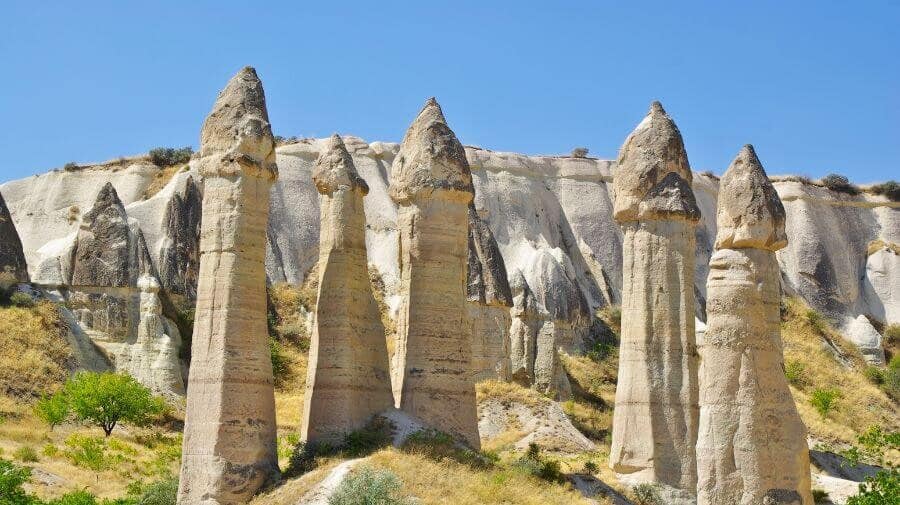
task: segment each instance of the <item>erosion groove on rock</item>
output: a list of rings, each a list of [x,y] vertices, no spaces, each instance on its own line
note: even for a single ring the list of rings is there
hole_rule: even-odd
[[[631,482],[654,482],[693,493],[696,485],[695,450],[698,416],[697,362],[694,329],[695,227],[701,215],[690,186],[691,175],[680,132],[658,102],[654,102],[647,116],[626,140],[620,152],[615,178],[615,217],[624,230],[623,256],[622,333],[609,467],[618,473],[627,474]]]
[[[200,268],[188,390],[179,496],[180,504],[227,505],[247,503],[252,494],[278,476],[273,373],[269,352],[266,320],[265,251],[270,188],[277,175],[273,138],[266,108],[263,87],[254,70],[247,66],[237,74],[220,94],[202,129],[199,170],[204,179],[203,210],[200,249]]]
[[[400,232],[400,293],[402,297],[397,324],[398,339],[395,371],[399,394],[398,407],[436,429],[455,435],[476,449],[480,446],[477,421],[474,379],[471,372],[472,352],[471,333],[466,323],[466,272],[469,230],[468,209],[474,194],[469,166],[463,148],[448,126],[438,103],[430,98],[407,131],[393,165],[389,193],[398,206],[398,225]]]
[[[394,406],[393,401],[387,348],[379,310],[370,285],[367,263],[363,198],[369,191],[367,184],[360,178],[341,138],[334,134],[327,148],[318,158],[313,176],[316,187],[321,194],[319,261],[319,287],[309,357],[301,436],[307,442],[340,443],[346,434],[361,428],[376,414]]]
[[[797,411],[783,371],[783,351],[780,330],[780,273],[774,252],[787,245],[784,230],[784,209],[752,147],[748,145],[742,149],[722,178],[717,216],[718,233],[707,286],[707,329],[698,344],[700,357],[700,415],[697,447],[698,505],[752,505],[761,503],[811,505],[810,468],[805,428]]]

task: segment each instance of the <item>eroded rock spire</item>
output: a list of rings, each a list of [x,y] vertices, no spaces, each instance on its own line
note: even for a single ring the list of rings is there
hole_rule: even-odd
[[[700,213],[690,187],[691,173],[680,132],[658,102],[653,102],[648,115],[627,138],[620,151],[614,178],[614,217],[623,228],[623,264],[622,327],[619,369],[610,458],[610,466],[630,483],[655,482],[672,488],[676,495],[692,495],[696,485],[695,450],[698,416],[697,367],[694,316],[695,229]]]
[[[302,439],[308,442],[340,443],[346,434],[363,427],[376,414],[393,407],[388,351],[378,307],[371,289],[368,273],[363,198],[368,192],[368,186],[358,174],[351,157],[339,135],[333,135],[317,160],[312,174],[316,187],[321,194],[319,261],[318,267],[319,287],[311,343],[303,414]]]
[[[750,145],[741,150],[721,180],[717,209],[718,231],[707,284],[707,329],[700,341],[700,413],[697,452],[699,505],[758,504],[811,504],[810,469],[805,426],[799,416],[783,372],[783,352],[780,331],[780,270],[774,252],[787,244],[784,230],[785,216],[782,204]]]
[[[399,206],[398,224],[400,231],[400,292],[403,299],[399,312],[396,366],[400,408],[435,428],[455,435],[474,447],[479,447],[474,380],[471,372],[472,350],[471,334],[464,319],[466,312],[466,272],[469,226],[467,208],[474,196],[471,174],[464,149],[448,126],[437,101],[429,99],[406,133],[392,168],[389,194]]]
[[[219,96],[202,129],[199,168],[204,180],[200,252],[200,265],[185,424],[179,504],[244,504],[258,489],[278,476],[273,375],[269,351],[266,319],[265,256],[270,187],[277,176],[273,136],[268,120],[262,84],[253,68],[246,67],[233,77]]]

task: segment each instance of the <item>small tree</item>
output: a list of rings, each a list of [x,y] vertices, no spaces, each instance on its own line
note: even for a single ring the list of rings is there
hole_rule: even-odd
[[[34,408],[35,415],[40,419],[50,426],[51,430],[64,422],[68,418],[70,411],[68,402],[63,392],[59,392],[51,396],[44,396],[37,403]]]
[[[69,407],[77,420],[100,426],[108,437],[118,423],[124,422],[140,426],[148,423],[156,416],[164,412],[166,408],[164,401],[156,397],[146,388],[128,374],[81,372],[67,382],[62,393],[67,398]]]
[[[575,147],[571,152],[571,156],[577,158],[584,158],[588,156],[589,150],[588,148],[580,147]]]
[[[850,183],[848,178],[845,176],[837,174],[829,174],[823,177],[821,181],[824,186],[829,189],[836,192],[841,192],[853,195],[859,194],[859,189],[854,185]]]
[[[31,470],[26,467],[20,467],[4,459],[0,459],[0,498],[5,499],[1,503],[11,505],[29,505],[35,502],[24,490],[22,486],[27,483],[31,476]]]

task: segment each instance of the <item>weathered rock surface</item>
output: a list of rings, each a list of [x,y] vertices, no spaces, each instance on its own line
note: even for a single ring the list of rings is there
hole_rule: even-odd
[[[313,178],[316,187],[322,195],[319,254],[319,288],[310,350],[301,436],[307,442],[341,442],[346,434],[363,427],[376,414],[393,406],[389,359],[382,322],[369,280],[366,250],[363,198],[370,189],[359,176],[341,138],[334,134],[328,149],[319,156]]]
[[[696,485],[695,453],[698,413],[697,365],[694,320],[695,228],[701,214],[689,185],[691,174],[679,131],[659,104],[654,102],[648,115],[626,140],[620,152],[615,179],[615,217],[624,230],[623,257],[622,332],[609,467],[634,482],[654,482],[693,493]]]
[[[2,194],[0,194],[0,274],[7,273],[13,277],[9,281],[22,282],[28,282],[29,278],[26,260],[23,249],[22,244],[15,226]]]
[[[398,225],[400,232],[400,293],[402,298],[397,325],[397,365],[394,372],[399,383],[399,408],[437,429],[455,435],[476,449],[480,446],[475,401],[475,383],[472,373],[472,335],[466,323],[466,276],[469,230],[468,207],[473,198],[472,180],[464,149],[448,126],[437,101],[430,99],[407,131],[392,169],[389,194],[399,207]]]
[[[175,325],[163,317],[159,295],[160,285],[156,278],[148,274],[138,279],[140,315],[138,325],[137,337],[133,344],[121,346],[116,354],[115,364],[118,370],[126,371],[157,394],[169,397],[177,397],[183,395],[185,391],[179,354],[182,339]]]
[[[509,331],[510,345],[510,378],[523,386],[531,386],[543,393],[552,394],[558,399],[567,399],[571,394],[571,386],[560,359],[557,343],[556,322],[538,301],[521,271],[517,271],[514,275],[511,285],[514,303],[510,312],[512,317]]]
[[[483,439],[487,441],[499,436],[509,436],[510,432],[522,433],[512,444],[518,449],[525,451],[532,442],[547,451],[566,453],[578,453],[595,451],[598,447],[577,429],[565,413],[559,403],[543,399],[528,403],[488,398],[478,404],[479,430]]]
[[[197,283],[199,270],[199,248],[202,211],[202,193],[192,177],[188,176],[184,190],[173,195],[165,209],[163,242],[159,260],[159,274],[164,287],[170,293],[184,296],[191,300],[196,298]]]
[[[277,175],[273,137],[268,119],[262,84],[252,68],[246,67],[228,82],[202,127],[199,170],[204,179],[203,211],[200,250],[200,268],[187,401],[181,474],[179,488],[179,504],[241,504],[278,475],[273,374],[269,352],[266,320],[265,253],[270,188]]]
[[[503,259],[492,233],[487,225],[480,218],[471,203],[468,209],[469,226],[467,280],[468,315],[467,320],[471,327],[473,348],[472,353],[472,368],[476,381],[490,379],[509,380],[509,344],[510,308],[512,304],[512,297]]]
[[[718,213],[719,231],[711,263],[707,291],[707,328],[699,344],[700,362],[700,418],[697,445],[697,505],[812,504],[809,457],[805,428],[797,411],[783,372],[783,351],[780,333],[780,274],[774,251],[784,247],[784,209],[750,145],[743,148],[721,180]]]
[[[152,272],[153,266],[142,232],[135,221],[130,222],[124,207],[113,185],[108,182],[100,191],[92,208],[83,217],[81,226],[76,236],[70,266],[64,265],[64,274],[68,281],[68,286],[117,287],[136,286],[137,280],[143,273]]]

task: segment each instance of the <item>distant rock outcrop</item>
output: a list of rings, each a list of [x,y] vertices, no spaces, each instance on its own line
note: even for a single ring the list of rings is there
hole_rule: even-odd
[[[266,317],[266,282],[264,265],[270,188],[277,176],[273,137],[268,119],[263,87],[253,68],[245,67],[227,83],[202,127],[199,170],[204,179],[204,188],[199,277],[185,422],[182,464],[179,486],[179,504],[234,505],[247,503],[251,495],[278,476],[273,373],[269,350]]]
[[[373,416],[394,406],[388,352],[378,306],[372,292],[368,275],[363,197],[370,191],[365,181],[360,178],[341,138],[334,134],[328,147],[318,158],[313,178],[316,187],[322,195],[318,274],[319,284],[309,357],[301,436],[305,442],[339,444],[348,433],[363,428]]]
[[[3,196],[0,193],[0,274],[6,274],[10,276],[9,282],[28,282],[29,278],[26,260],[21,241]]]
[[[695,228],[701,215],[689,184],[692,176],[680,132],[658,102],[654,102],[648,115],[627,138],[620,152],[615,178],[615,217],[624,230],[623,255],[622,334],[609,466],[634,482],[655,482],[693,494],[696,486],[695,448],[698,418],[697,366],[694,311]]]
[[[402,298],[397,325],[398,332],[396,378],[400,385],[398,404],[402,410],[437,429],[457,436],[476,449],[480,446],[475,395],[475,382],[471,372],[472,354],[472,337],[466,321],[466,272],[469,230],[468,209],[474,194],[470,171],[463,148],[448,125],[437,102],[430,98],[407,131],[392,167],[389,194],[398,206],[398,226],[400,233],[400,294]]]
[[[807,433],[798,413],[784,374],[783,351],[780,330],[780,273],[774,252],[786,246],[785,211],[752,147],[748,145],[741,150],[721,180],[717,214],[718,232],[707,287],[707,328],[698,345],[700,357],[700,414],[697,447],[697,505],[770,504],[801,505],[812,504]]]
[[[183,296],[191,300],[196,299],[197,279],[199,268],[199,248],[202,211],[202,194],[193,177],[188,177],[183,192],[174,194],[165,209],[164,222],[165,243],[160,253],[159,264],[160,278],[165,289],[170,293]]]
[[[468,321],[471,327],[473,349],[472,354],[472,367],[476,380],[494,379],[509,380],[509,344],[510,308],[512,304],[512,296],[503,259],[492,233],[489,228],[479,217],[474,205],[470,204],[468,210],[469,227],[467,279]]]

